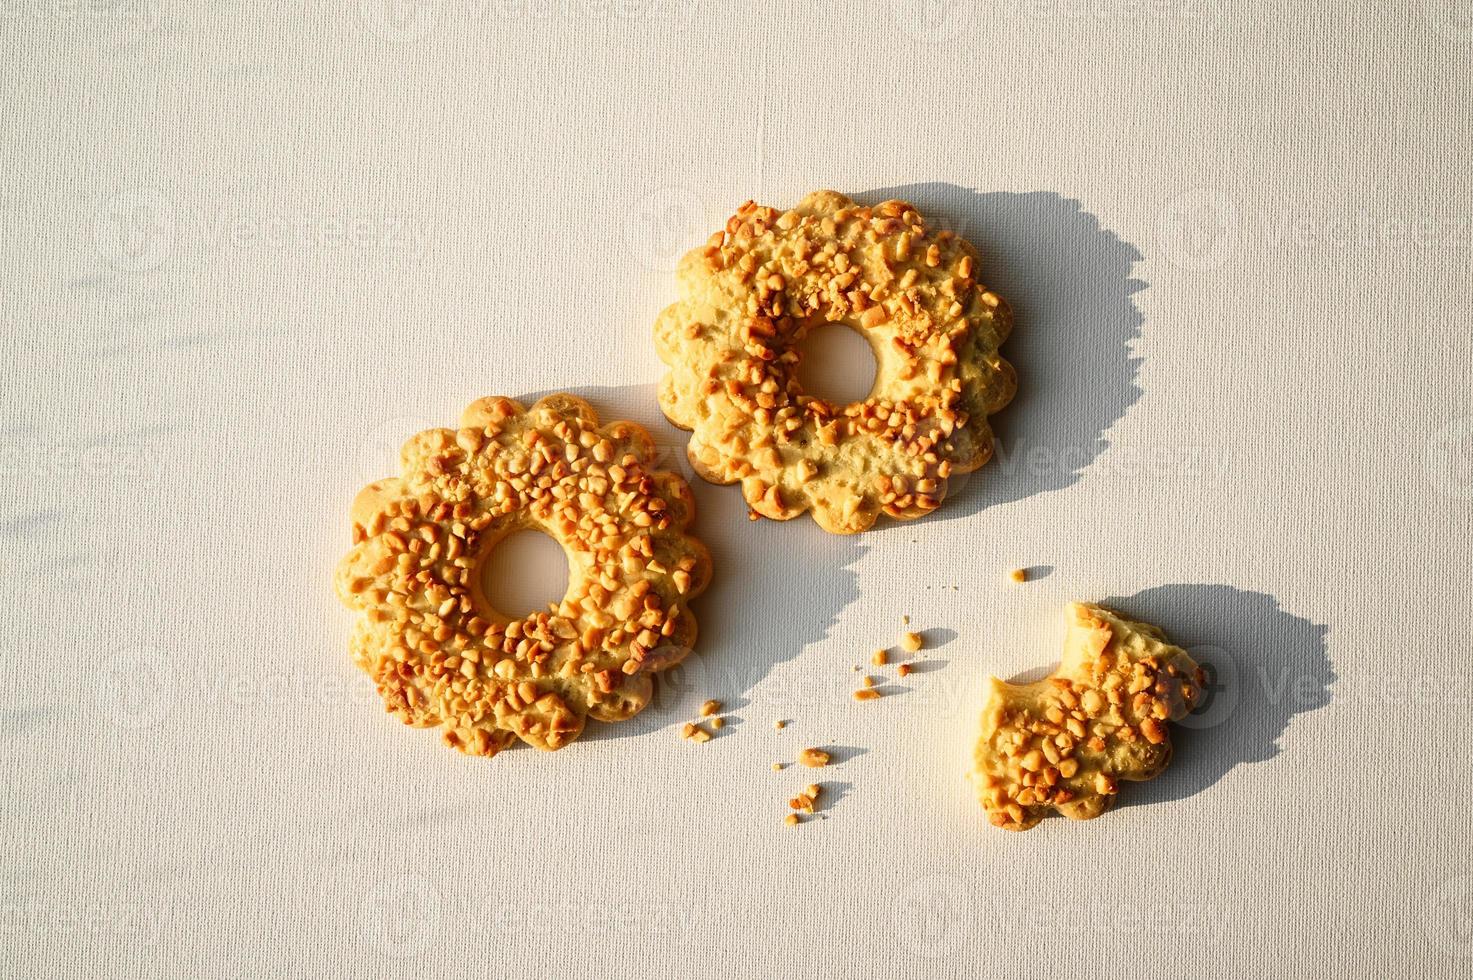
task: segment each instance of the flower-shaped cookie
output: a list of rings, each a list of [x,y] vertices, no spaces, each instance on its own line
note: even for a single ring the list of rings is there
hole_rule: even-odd
[[[739,482],[755,513],[784,520],[809,511],[828,532],[851,533],[869,528],[881,512],[903,520],[920,516],[940,505],[952,475],[974,471],[990,458],[994,444],[986,416],[1005,406],[1016,389],[1015,373],[998,351],[1012,325],[1008,306],[976,279],[980,257],[971,245],[950,231],[932,229],[914,207],[899,200],[863,208],[835,191],[811,193],[787,213],[748,202],[706,244],[684,256],[679,271],[682,299],[664,311],[654,327],[658,353],[671,370],[660,387],[660,406],[674,424],[692,431],[687,454],[699,475],[715,483]],[[844,323],[866,336],[876,356],[876,381],[868,398],[844,406],[805,394],[796,378],[800,341],[810,329],[827,322]]]
[[[412,726],[441,726],[447,743],[467,753],[490,755],[519,739],[552,750],[577,738],[588,716],[609,722],[629,718],[648,702],[652,688],[651,673],[679,663],[696,639],[696,623],[686,603],[707,586],[711,564],[705,547],[684,532],[694,512],[689,487],[679,475],[655,468],[655,448],[644,429],[625,421],[601,427],[591,406],[572,395],[552,395],[527,410],[507,398],[482,399],[466,409],[460,428],[420,432],[402,448],[402,476],[371,484],[352,505],[354,545],[337,570],[336,586],[345,604],[361,612],[352,637],[352,657],[375,680],[389,710]],[[569,557],[569,591],[548,609],[516,620],[492,608],[479,585],[483,561],[500,538],[523,528],[537,528],[560,542]]]

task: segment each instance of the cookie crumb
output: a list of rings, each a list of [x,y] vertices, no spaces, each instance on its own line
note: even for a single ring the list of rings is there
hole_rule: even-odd
[[[879,690],[872,688],[867,688],[854,691],[853,696],[856,701],[871,701],[879,698],[882,696]]]
[[[1010,573],[1010,580],[1016,583],[1027,582],[1027,573],[1026,569],[1020,568],[1015,568]]]
[[[789,801],[790,808],[796,811],[800,810],[809,814],[815,813],[816,801],[821,788],[816,784],[810,784],[804,791]]]
[[[800,821],[798,815],[795,813],[791,813],[786,816],[784,821],[787,826],[794,826],[798,825]]]
[[[873,666],[885,666],[888,662],[888,651],[882,648],[875,651],[871,659]]]
[[[707,717],[715,714],[720,711],[722,705],[720,701],[715,699],[711,699],[704,702],[701,708],[700,713],[702,717]]]
[[[710,732],[695,723],[687,722],[683,727],[681,731],[681,737],[699,743],[703,743],[709,741],[713,737]]]
[[[905,651],[913,653],[919,651],[923,648],[924,642],[920,633],[916,632],[906,632],[902,638],[902,646]]]
[[[817,748],[804,748],[798,754],[797,761],[806,767],[814,768],[826,766],[832,761],[830,754]]]
[[[863,687],[867,689],[875,687],[875,679],[871,676],[864,676],[861,681]]]
[[[772,771],[781,771],[784,767],[783,763],[779,762],[774,762],[772,765]]]
[[[902,663],[897,668],[897,675],[902,678],[908,676],[913,670],[912,665],[907,663]]]
[[[779,719],[774,721],[773,725],[774,729],[778,730],[782,730],[786,725],[786,720]]]
[[[902,625],[910,625],[910,617],[907,615],[902,615]]]
[[[718,730],[724,727],[724,718],[717,716],[716,717],[712,717],[709,723],[712,729]]]

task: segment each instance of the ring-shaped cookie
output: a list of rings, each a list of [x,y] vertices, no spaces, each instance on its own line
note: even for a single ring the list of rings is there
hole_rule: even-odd
[[[670,369],[659,389],[660,406],[672,423],[693,432],[686,451],[697,474],[714,483],[739,482],[754,513],[779,520],[809,512],[826,531],[850,534],[870,527],[881,512],[903,520],[921,516],[940,505],[952,475],[974,471],[990,458],[994,440],[986,418],[1009,402],[1016,390],[1016,374],[998,350],[1012,328],[1009,306],[975,278],[980,263],[976,248],[949,230],[933,230],[913,205],[894,200],[866,208],[835,192],[820,190],[785,212],[748,202],[705,245],[686,254],[678,268],[682,298],[659,315],[655,328],[657,350]],[[844,323],[867,338],[876,357],[876,381],[868,398],[842,406],[805,393],[796,379],[800,342],[810,329],[827,322]]]
[[[412,437],[402,448],[402,475],[365,487],[352,506],[354,546],[338,567],[335,586],[346,605],[360,612],[351,641],[353,659],[374,679],[389,711],[411,726],[442,726],[446,743],[469,754],[491,755],[519,739],[545,749],[557,749],[579,736],[587,717],[613,722],[634,716],[651,698],[653,672],[678,664],[696,640],[697,624],[687,604],[708,584],[711,565],[705,546],[684,532],[695,511],[690,489],[681,476],[656,468],[656,448],[643,428],[622,420],[601,428],[594,410],[580,398],[562,393],[544,398],[528,409],[507,398],[484,398],[466,409],[459,430],[435,428]],[[479,583],[485,559],[500,539],[524,527],[542,530],[560,543],[569,557],[569,587],[562,601],[520,619],[506,616],[489,604]]]

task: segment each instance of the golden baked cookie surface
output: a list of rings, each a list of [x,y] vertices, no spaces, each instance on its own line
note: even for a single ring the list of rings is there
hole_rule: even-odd
[[[670,370],[660,386],[660,406],[672,423],[692,431],[687,453],[700,476],[715,483],[739,482],[754,512],[784,520],[811,510],[816,521],[829,532],[851,533],[870,527],[882,512],[901,519],[916,518],[940,505],[952,475],[973,471],[991,458],[992,434],[986,417],[1006,405],[1016,388],[1014,371],[998,350],[1012,327],[1007,303],[976,280],[980,260],[973,246],[949,231],[932,229],[916,209],[901,200],[864,208],[835,192],[821,190],[785,213],[748,202],[706,244],[684,256],[679,269],[681,299],[662,313],[655,326],[656,347]],[[827,322],[842,322],[864,334],[876,356],[876,381],[869,398],[845,406],[807,395],[796,380],[797,346],[809,329]]]
[[[374,679],[389,711],[411,726],[441,726],[447,744],[467,753],[490,755],[518,740],[553,750],[577,738],[587,717],[608,721],[629,718],[645,706],[652,690],[651,673],[679,663],[695,641],[696,623],[686,604],[708,584],[711,562],[704,546],[684,532],[694,512],[690,490],[681,476],[654,468],[655,450],[647,433],[634,423],[615,422],[603,428],[590,405],[571,395],[552,395],[528,409],[507,398],[486,398],[468,407],[459,428],[421,432],[402,447],[402,476],[373,483],[361,492],[352,507],[354,546],[338,567],[335,586],[346,605],[360,612],[351,641],[353,659]],[[483,561],[501,537],[526,527],[545,531],[563,546],[569,557],[569,591],[553,608],[521,618],[508,617],[489,605],[479,584]]]
[[[992,824],[1011,830],[1029,830],[1052,809],[1076,820],[1099,816],[1113,804],[1121,780],[1146,780],[1160,774],[1173,754],[1166,724],[1184,717],[1199,702],[1203,680],[1200,668],[1184,650],[1170,644],[1158,627],[1126,619],[1103,606],[1075,603],[1068,607],[1069,618],[1060,667],[1047,679],[1017,686],[993,678],[975,756],[973,779]]]

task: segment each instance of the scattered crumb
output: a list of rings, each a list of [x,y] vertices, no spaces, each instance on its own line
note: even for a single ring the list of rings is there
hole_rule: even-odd
[[[910,617],[907,615],[902,615],[902,625],[909,625],[910,621]]]
[[[919,651],[923,648],[924,642],[920,633],[916,632],[908,632],[902,635],[902,646],[905,651],[913,653]]]
[[[870,660],[874,666],[885,666],[888,662],[888,650],[884,649],[877,649]]]
[[[698,743],[702,743],[711,740],[712,736],[710,732],[692,722],[688,722],[683,727],[681,731],[681,737]]]
[[[719,700],[712,699],[704,702],[701,708],[700,713],[702,717],[707,717],[715,714],[721,710],[722,705]]]
[[[724,718],[719,716],[712,717],[709,723],[712,729],[718,730],[724,727]]]
[[[897,675],[900,677],[908,676],[912,671],[912,664],[904,663],[897,666]]]
[[[863,688],[873,688],[875,685],[875,679],[871,676],[864,676],[861,681]]]
[[[774,721],[773,725],[775,729],[780,730],[784,728],[787,724],[785,720],[779,719]]]
[[[804,791],[789,801],[790,808],[796,811],[802,811],[812,815],[815,811],[816,801],[821,788],[816,784],[810,784]]]
[[[873,688],[865,688],[855,691],[853,694],[854,699],[858,701],[869,701],[877,699],[882,696],[880,691]]]
[[[1018,568],[1011,571],[1010,577],[1013,582],[1021,583],[1027,581],[1027,570],[1022,568]]]
[[[789,826],[794,826],[798,825],[800,821],[798,815],[795,813],[790,813],[785,818],[785,824]]]
[[[781,771],[784,767],[783,763],[779,762],[774,762],[772,765],[772,770],[776,772],[777,771]]]
[[[754,522],[760,519],[760,515],[754,510],[748,510],[748,520]]]
[[[802,749],[798,754],[797,761],[806,767],[814,768],[826,766],[831,760],[830,754],[822,750],[810,747]]]

